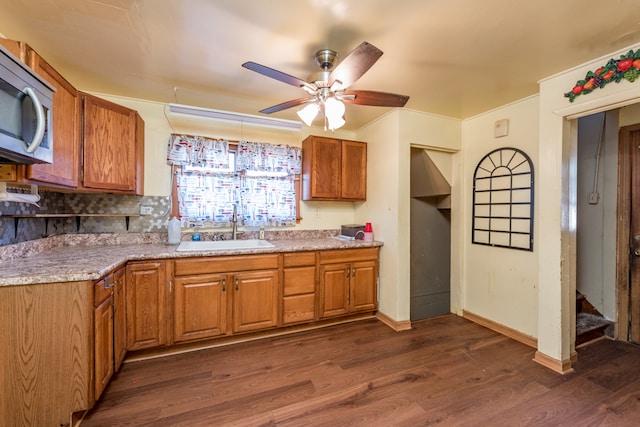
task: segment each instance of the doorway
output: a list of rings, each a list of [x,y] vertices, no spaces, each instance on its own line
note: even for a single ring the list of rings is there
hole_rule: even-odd
[[[432,158],[436,153],[429,154],[425,149],[411,147],[411,154],[410,244],[410,320],[415,321],[451,312],[450,293],[450,277],[451,227],[449,198],[451,187]],[[451,161],[450,154],[439,153],[441,162]]]
[[[618,339],[636,343],[640,343],[640,169],[640,123],[635,125],[625,126],[620,129],[619,152],[619,170],[620,182],[618,188],[619,226],[617,234],[618,246],[617,252],[618,264],[617,284],[618,316]]]

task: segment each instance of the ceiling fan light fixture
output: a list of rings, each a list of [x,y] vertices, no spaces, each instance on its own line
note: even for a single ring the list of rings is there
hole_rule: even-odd
[[[329,97],[324,104],[324,110],[325,118],[327,119],[328,127],[332,131],[341,127],[345,124],[344,115],[345,111],[345,107],[344,103],[340,101],[333,97]]]
[[[310,126],[317,115],[319,111],[319,106],[317,102],[314,102],[307,105],[303,108],[298,111],[297,110],[297,114],[304,123],[308,126]]]
[[[327,116],[327,126],[329,130],[333,131],[341,127],[346,123],[344,119],[341,117],[333,117]]]

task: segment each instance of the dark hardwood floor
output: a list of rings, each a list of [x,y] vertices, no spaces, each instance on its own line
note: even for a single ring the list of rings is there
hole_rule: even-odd
[[[126,363],[112,381],[92,412],[88,414],[82,426],[432,426],[640,426],[640,347],[605,339],[579,349],[575,373],[561,376],[533,362],[534,349],[454,315],[447,315],[414,323],[411,331],[396,332],[374,319],[316,330],[138,362]]]

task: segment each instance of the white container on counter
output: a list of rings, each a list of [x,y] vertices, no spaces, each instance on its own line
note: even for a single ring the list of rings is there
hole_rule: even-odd
[[[181,240],[181,225],[179,220],[175,216],[170,220],[169,220],[167,225],[168,233],[168,245],[176,245],[180,244]]]

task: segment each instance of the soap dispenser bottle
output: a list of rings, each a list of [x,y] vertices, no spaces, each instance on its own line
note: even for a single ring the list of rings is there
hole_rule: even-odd
[[[181,225],[179,220],[175,216],[170,220],[168,222],[168,245],[176,245],[180,244],[181,238]]]

